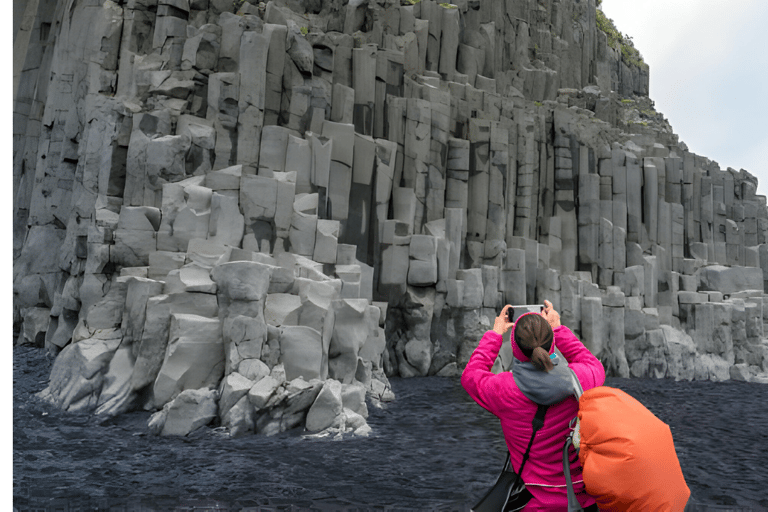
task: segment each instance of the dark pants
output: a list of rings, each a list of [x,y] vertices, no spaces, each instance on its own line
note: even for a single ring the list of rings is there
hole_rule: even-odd
[[[582,510],[584,510],[584,512],[599,512],[599,510],[596,504],[594,504]]]

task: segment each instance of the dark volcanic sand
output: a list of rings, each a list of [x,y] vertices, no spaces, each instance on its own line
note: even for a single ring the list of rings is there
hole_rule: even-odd
[[[397,400],[384,410],[370,408],[371,437],[338,441],[326,439],[304,439],[298,430],[271,437],[249,436],[231,440],[215,428],[203,428],[185,438],[164,438],[147,435],[148,412],[135,412],[109,420],[58,411],[32,396],[46,386],[52,363],[40,348],[20,347],[14,348],[13,499],[16,510],[52,511],[97,510],[128,511],[199,510],[467,510],[494,480],[504,458],[504,445],[497,419],[470,400],[457,379],[437,378],[391,379]],[[738,382],[719,383],[616,379],[605,382],[636,397],[671,427],[682,469],[696,503],[713,505],[708,510],[768,509],[768,386]]]

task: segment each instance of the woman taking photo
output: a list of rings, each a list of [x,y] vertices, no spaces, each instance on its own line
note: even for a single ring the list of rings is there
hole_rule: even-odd
[[[605,372],[601,363],[567,327],[561,325],[559,315],[546,300],[542,313],[526,313],[514,324],[508,320],[507,311],[512,306],[506,305],[495,320],[493,329],[485,333],[464,370],[461,379],[464,388],[476,402],[499,418],[514,472],[518,472],[532,434],[532,422],[539,405],[548,405],[543,425],[535,436],[521,477],[532,496],[524,511],[566,511],[568,503],[566,482],[563,467],[562,451],[569,428],[569,421],[578,414],[578,402],[574,395],[579,383],[584,391],[602,385],[605,379]],[[595,500],[585,492],[578,458],[574,457],[570,469],[576,497],[586,511],[598,511]],[[491,369],[502,345],[503,336],[510,328],[514,358],[512,371],[493,374]],[[556,348],[563,357],[555,356]]]

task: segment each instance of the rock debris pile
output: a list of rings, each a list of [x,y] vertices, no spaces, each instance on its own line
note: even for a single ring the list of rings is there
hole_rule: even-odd
[[[43,343],[58,355],[45,396],[62,408],[114,415],[138,407],[156,411],[148,427],[155,433],[182,435],[216,420],[234,435],[250,432],[270,434],[301,425],[309,430],[366,433],[367,405],[393,399],[386,376],[457,375],[501,305],[552,301],[564,320],[616,376],[759,380],[768,367],[763,296],[768,267],[766,197],[756,195],[757,179],[689,152],[670,130],[627,122],[625,97],[648,103],[648,67],[626,62],[595,24],[595,0],[455,2],[372,0],[270,1],[267,5],[227,0],[46,1],[26,3],[14,25],[14,323],[19,343]],[[510,364],[506,350],[496,368]]]

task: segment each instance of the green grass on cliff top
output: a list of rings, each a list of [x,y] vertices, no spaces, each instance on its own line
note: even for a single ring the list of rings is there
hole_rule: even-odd
[[[622,59],[627,65],[634,66],[643,69],[647,69],[648,67],[639,51],[634,46],[634,44],[630,36],[622,34],[616,27],[613,21],[604,14],[600,8],[601,1],[598,0],[597,4],[598,8],[596,11],[596,19],[597,27],[607,35],[609,47],[610,46],[615,48],[618,42],[622,53]]]

